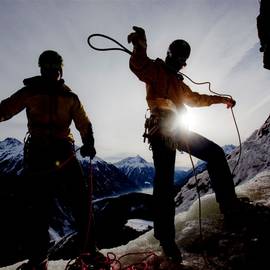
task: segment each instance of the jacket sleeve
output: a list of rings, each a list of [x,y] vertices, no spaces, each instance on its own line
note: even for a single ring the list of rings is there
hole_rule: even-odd
[[[133,49],[133,52],[130,58],[129,65],[130,68],[133,73],[142,81],[146,83],[150,83],[155,80],[157,79],[158,71],[158,69],[154,61],[148,57],[146,52],[146,48],[145,48],[138,47]]]
[[[26,107],[27,95],[28,97],[27,93],[26,88],[22,88],[8,98],[3,100],[0,104],[0,122],[5,121],[11,118],[15,115],[22,111]]]
[[[72,116],[75,126],[80,133],[83,144],[89,144],[94,145],[94,141],[92,125],[81,103],[79,99],[75,94],[74,96],[74,105],[72,111]]]
[[[224,99],[223,97],[215,95],[211,95],[201,94],[192,91],[189,86],[188,87],[185,83],[181,82],[181,85],[183,97],[183,103],[191,107],[198,107],[209,106],[213,104],[216,104],[223,103]]]

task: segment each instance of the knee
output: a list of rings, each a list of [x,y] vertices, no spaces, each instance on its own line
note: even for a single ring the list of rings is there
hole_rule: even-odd
[[[215,144],[212,147],[209,157],[209,161],[214,161],[221,160],[225,159],[225,155],[224,151],[219,145]]]

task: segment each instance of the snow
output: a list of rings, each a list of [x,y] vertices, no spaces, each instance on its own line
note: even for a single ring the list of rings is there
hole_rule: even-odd
[[[21,161],[23,157],[23,149],[24,145],[18,140],[13,138],[7,138],[3,141],[1,141],[0,148],[1,163],[5,163],[6,164],[4,170],[3,168],[3,172],[17,171],[16,172],[17,175],[21,175],[22,169],[16,170],[16,167],[17,163]]]
[[[153,164],[148,162],[138,155],[134,157],[130,157],[122,160],[114,164],[116,167],[121,168],[129,168],[127,167],[134,168],[144,168],[146,167],[153,168]]]
[[[151,229],[153,226],[153,222],[140,219],[129,219],[127,223],[126,222],[126,226],[130,227],[138,231],[142,231],[142,232],[147,230],[150,226]]]
[[[187,211],[177,214],[175,219],[176,229],[176,242],[182,251],[185,262],[184,264],[195,264],[199,267],[193,269],[202,269],[204,263],[202,258],[194,257],[190,260],[189,253],[186,249],[194,240],[199,237],[200,232],[198,215],[199,211],[199,204],[197,199]],[[236,187],[237,196],[248,196],[251,200],[262,203],[267,206],[270,206],[270,170],[266,170],[261,172],[247,182],[244,183]],[[221,215],[213,193],[212,194],[208,194],[201,197],[201,209],[202,231],[203,237],[206,237],[217,232],[222,232],[222,215]],[[127,253],[151,251],[158,255],[162,255],[162,253],[158,242],[153,235],[153,230],[152,230],[131,241],[126,245],[121,246],[110,249],[104,249],[100,251],[105,255],[109,252],[116,254],[117,258]],[[61,260],[57,261],[50,261],[48,269],[53,270],[64,269],[68,261]],[[127,263],[134,263],[138,261],[138,256],[133,257],[128,257],[122,261],[123,266]],[[15,270],[21,263],[17,263],[17,264],[0,269]]]

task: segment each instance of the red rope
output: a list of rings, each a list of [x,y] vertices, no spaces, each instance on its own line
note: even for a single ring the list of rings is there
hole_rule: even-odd
[[[104,257],[101,258],[93,256],[89,253],[83,253],[75,259],[71,259],[66,266],[64,270],[122,270],[152,270],[153,266],[146,260],[152,257],[156,258],[160,257],[155,253],[151,251],[147,252],[140,252],[128,253],[121,256],[117,258],[116,254],[112,252],[108,252],[104,261]],[[124,267],[121,262],[121,259],[128,256],[137,256],[140,255],[146,255],[137,262],[128,265]]]
[[[151,269],[148,262],[146,260],[152,256],[158,259],[158,255],[151,251],[147,252],[139,252],[127,253],[117,258],[116,254],[112,252],[108,252],[106,257],[101,256],[93,254],[87,253],[87,248],[89,241],[94,241],[91,238],[93,219],[92,205],[93,183],[93,174],[92,161],[90,157],[89,166],[88,197],[89,201],[88,202],[89,208],[88,225],[86,231],[85,241],[83,249],[81,254],[76,258],[69,261],[66,266],[65,270],[111,270],[134,270],[138,269],[145,270],[149,270]],[[124,267],[122,265],[121,261],[124,257],[131,256],[137,256],[140,255],[146,255],[137,262]],[[70,160],[68,160],[62,164],[64,166]]]
[[[90,236],[92,228],[93,218],[92,200],[93,188],[93,176],[92,161],[90,157],[89,162],[89,175],[88,180],[89,178],[88,185],[88,205],[89,209],[88,214],[88,225],[86,231],[86,235],[83,252],[86,252],[87,247],[88,243],[90,240],[93,242],[94,242],[93,239],[94,238],[90,239]]]
[[[139,252],[127,253],[123,255],[118,258],[117,257],[114,253],[110,252],[107,253],[107,260],[110,264],[111,270],[133,270],[137,269],[138,265],[140,267],[139,269],[147,270],[152,268],[146,260],[151,257],[159,258],[157,257],[159,256],[155,253],[151,251],[147,252]],[[122,266],[121,259],[128,256],[137,256],[140,255],[145,255],[141,260],[137,262],[124,267]],[[112,260],[110,257],[111,255],[113,258]]]

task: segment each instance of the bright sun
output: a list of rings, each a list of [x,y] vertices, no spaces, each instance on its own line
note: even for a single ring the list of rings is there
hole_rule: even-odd
[[[189,110],[186,110],[186,112],[181,114],[179,114],[178,121],[181,126],[183,126],[189,130],[194,128],[196,124],[196,118],[194,114],[191,114],[193,113]]]

